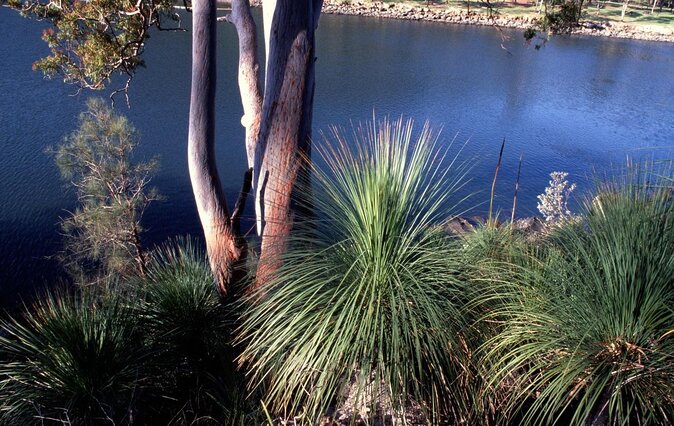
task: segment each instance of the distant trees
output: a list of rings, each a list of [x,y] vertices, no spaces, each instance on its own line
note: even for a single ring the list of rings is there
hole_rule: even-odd
[[[539,14],[541,9],[544,13],[543,18],[536,20],[533,25],[525,30],[524,37],[528,42],[539,36],[539,33],[550,34],[570,33],[575,28],[579,26],[579,22],[581,18],[584,0],[541,0]],[[539,37],[545,41],[547,36]],[[542,44],[537,44],[535,48],[539,48]]]
[[[71,273],[78,275],[92,273],[105,276],[111,274],[124,276],[133,273],[145,276],[148,257],[141,239],[142,230],[141,219],[148,205],[159,198],[156,190],[149,188],[149,183],[157,165],[157,160],[136,163],[132,163],[132,153],[138,142],[137,134],[126,118],[113,112],[102,99],[92,98],[87,102],[87,110],[80,115],[78,129],[66,137],[54,152],[61,174],[75,189],[78,202],[77,208],[62,220],[62,227],[67,237],[64,263]]]
[[[248,249],[237,227],[249,187],[253,188],[256,200],[257,231],[261,238],[261,251],[256,283],[264,282],[278,266],[277,257],[284,249],[294,218],[291,200],[296,179],[304,168],[303,163],[309,154],[314,90],[314,33],[322,7],[322,0],[263,0],[266,81],[260,85],[256,24],[252,19],[249,0],[232,0],[232,15],[227,19],[235,25],[239,38],[239,86],[244,109],[242,124],[246,129],[246,147],[251,175],[245,181],[236,208],[229,210],[219,178],[215,158],[216,23],[216,0],[195,0],[184,4],[193,14],[192,88],[189,127],[188,156],[191,182],[206,241],[209,260],[221,292],[227,293],[232,282],[237,280]],[[105,86],[116,72],[128,75],[127,83],[121,90],[127,93],[134,71],[143,64],[141,57],[150,27],[166,30],[180,30],[180,16],[173,12],[173,0],[99,0],[81,1],[10,0],[12,6],[31,16],[51,21],[55,27],[45,31],[42,36],[51,48],[51,54],[34,65],[49,75],[62,75],[65,81],[78,84],[82,88],[99,89]]]

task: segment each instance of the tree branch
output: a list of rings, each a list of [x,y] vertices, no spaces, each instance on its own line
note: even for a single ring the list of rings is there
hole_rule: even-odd
[[[232,0],[232,12],[228,20],[236,26],[239,42],[239,60],[238,81],[244,113],[240,121],[246,132],[246,149],[249,168],[254,166],[254,156],[259,133],[262,109],[262,97],[259,79],[259,60],[257,54],[258,46],[255,22],[252,17],[249,0]]]
[[[231,216],[231,224],[233,231],[235,235],[239,236],[241,235],[240,228],[240,218],[245,208],[246,201],[252,185],[253,168],[250,168],[245,172],[240,193]]]

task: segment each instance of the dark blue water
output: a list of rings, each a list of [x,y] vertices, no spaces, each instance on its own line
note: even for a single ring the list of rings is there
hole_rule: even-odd
[[[626,156],[674,159],[674,44],[578,37],[557,37],[539,51],[524,46],[518,31],[505,31],[510,39],[502,41],[502,32],[486,28],[322,15],[318,36],[317,84],[314,120],[316,133],[332,124],[348,126],[376,115],[407,116],[441,129],[445,143],[455,139],[457,146],[469,141],[462,156],[474,164],[468,191],[482,191],[472,199],[479,204],[474,213],[484,212],[501,139],[507,139],[496,199],[503,216],[509,217],[518,156],[524,154],[518,217],[536,213],[536,195],[544,191],[550,171],[563,170],[586,191],[591,172],[624,163]],[[61,246],[57,222],[74,203],[74,195],[60,182],[57,168],[44,150],[75,128],[77,116],[91,92],[74,96],[76,89],[57,80],[48,81],[31,69],[31,63],[49,52],[39,36],[45,24],[20,18],[15,12],[0,8],[0,252],[0,299],[5,304],[20,290],[59,278],[59,269],[51,257]],[[151,208],[145,217],[149,240],[156,243],[176,234],[200,233],[188,179],[186,149],[190,67],[190,33],[155,33],[148,42],[145,58],[148,67],[137,74],[130,93],[131,109],[123,109],[143,137],[137,158],[161,157],[161,170],[153,182],[167,199]],[[218,114],[218,153],[221,175],[227,194],[235,198],[245,166],[240,102],[236,85],[236,39],[233,29],[224,23],[220,26]]]

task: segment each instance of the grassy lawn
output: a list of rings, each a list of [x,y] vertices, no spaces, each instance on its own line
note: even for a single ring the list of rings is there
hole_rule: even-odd
[[[583,16],[585,20],[593,21],[630,24],[636,26],[661,27],[661,29],[674,29],[674,14],[670,8],[664,6],[660,12],[658,6],[651,15],[651,6],[630,1],[624,20],[621,21],[622,3],[618,2],[599,2],[599,9],[597,0],[585,3]],[[488,1],[474,0],[436,0],[429,3],[425,0],[389,0],[383,2],[406,4],[419,7],[429,7],[434,9],[467,10],[469,6],[471,11],[480,12],[486,12],[489,5]],[[539,16],[539,9],[535,1],[515,0],[513,1],[490,1],[492,7],[502,15],[513,16],[534,17]]]

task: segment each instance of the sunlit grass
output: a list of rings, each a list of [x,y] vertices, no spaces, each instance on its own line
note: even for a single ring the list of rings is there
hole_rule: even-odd
[[[492,385],[511,394],[504,407],[504,417],[526,424],[672,424],[674,411],[674,247],[674,210],[670,187],[653,172],[636,169],[629,170],[619,181],[601,186],[598,195],[585,204],[583,221],[562,226],[553,237],[554,243],[547,252],[557,253],[554,262],[547,258],[524,269],[519,280],[497,287],[501,304],[488,318],[503,320],[502,329],[484,347]],[[495,300],[494,294],[481,296],[490,301]]]
[[[459,336],[465,325],[460,310],[464,284],[460,276],[460,254],[455,246],[450,245],[435,225],[449,217],[455,191],[461,186],[466,167],[437,151],[436,136],[427,126],[415,133],[412,122],[402,120],[365,125],[354,130],[351,141],[338,129],[334,129],[326,145],[319,147],[319,154],[327,165],[327,170],[314,170],[315,204],[318,220],[311,229],[299,230],[275,280],[251,297],[252,304],[244,314],[238,340],[243,347],[240,364],[245,367],[254,386],[264,390],[264,399],[274,413],[303,414],[308,423],[315,421],[331,407],[340,407],[348,388],[360,403],[376,410],[378,401],[365,395],[383,395],[390,401],[388,409],[399,415],[405,412],[410,399],[419,402],[426,415],[434,417],[453,410],[455,415],[465,409],[461,395],[450,391],[460,373],[462,351]]]

